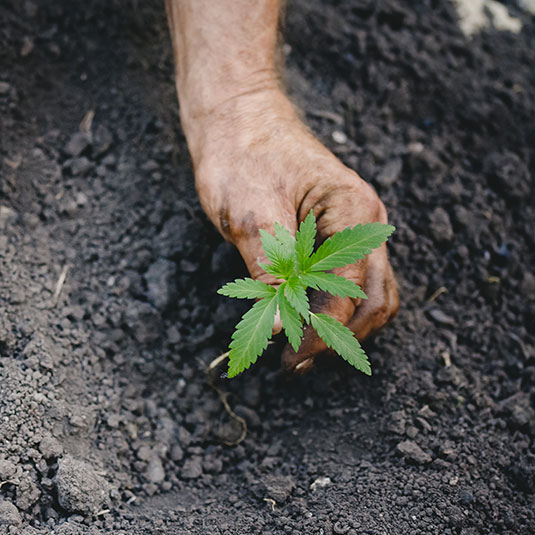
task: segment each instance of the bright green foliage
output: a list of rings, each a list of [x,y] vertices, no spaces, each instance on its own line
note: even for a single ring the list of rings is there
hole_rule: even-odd
[[[310,323],[327,346],[339,354],[348,362],[367,375],[371,374],[370,364],[365,353],[349,328],[330,316],[320,313],[311,313],[307,293],[307,287],[336,296],[367,299],[366,295],[360,287],[352,281],[326,271],[349,264],[353,264],[384,243],[395,229],[391,226],[378,223],[371,223],[348,228],[331,236],[314,252],[316,233],[316,219],[311,211],[300,225],[295,237],[282,225],[276,222],[274,235],[260,229],[261,242],[269,263],[259,265],[269,274],[282,281],[277,289],[260,281],[247,278],[228,283],[217,292],[228,297],[259,299],[237,325],[230,346],[228,376],[233,377],[252,365],[265,349],[272,332],[275,316],[278,310],[285,333],[292,348],[298,352],[303,336],[303,322]]]
[[[306,320],[308,320],[309,312],[309,304],[306,292],[306,286],[303,284],[298,276],[292,275],[286,282],[282,284],[284,293],[284,295],[295,310]]]
[[[271,336],[274,319],[277,309],[277,302],[276,293],[273,293],[270,297],[264,298],[256,302],[250,310],[244,314],[241,321],[237,325],[230,344],[229,361],[229,366],[228,375],[232,377],[243,371],[256,361],[266,348],[268,340]]]
[[[370,364],[365,353],[361,347],[360,344],[353,334],[351,330],[335,319],[328,315],[320,313],[315,314],[311,314],[311,321],[312,325],[324,342],[341,356],[352,365],[367,375],[371,375],[371,371]]]
[[[300,279],[305,285],[317,290],[321,290],[336,296],[367,299],[366,295],[359,285],[348,279],[336,275],[332,273],[318,272],[313,272],[301,275]]]
[[[303,333],[303,320],[301,316],[290,303],[284,294],[284,291],[281,285],[277,291],[278,297],[278,304],[281,321],[286,335],[290,344],[296,352],[298,351]]]
[[[362,259],[374,249],[380,246],[391,234],[395,229],[393,226],[376,223],[368,223],[364,225],[358,225],[354,227],[349,227],[344,230],[333,235],[324,242],[312,256],[309,268],[313,271],[323,271],[332,269],[353,263],[357,260]]]
[[[237,279],[233,282],[228,283],[218,290],[219,294],[229,297],[245,299],[259,299],[273,296],[277,291],[274,287],[260,281],[249,278]]]

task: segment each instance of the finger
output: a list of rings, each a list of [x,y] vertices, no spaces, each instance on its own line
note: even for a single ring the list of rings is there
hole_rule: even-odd
[[[386,245],[382,245],[379,249],[375,250],[368,258],[368,267],[365,291],[368,297],[355,311],[353,318],[348,322],[348,326],[355,334],[358,339],[362,340],[375,333],[393,318],[397,314],[399,307],[399,299],[396,281],[386,253]]]

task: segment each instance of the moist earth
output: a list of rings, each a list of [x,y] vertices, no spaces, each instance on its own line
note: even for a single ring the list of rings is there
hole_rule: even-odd
[[[285,377],[279,369],[280,339],[247,374],[226,380],[222,368],[207,373],[208,364],[224,351],[244,307],[215,294],[220,284],[246,273],[239,256],[213,229],[197,202],[186,144],[178,122],[171,50],[162,3],[104,1],[6,2],[0,9],[0,532],[29,534],[367,534],[530,534],[535,532],[535,285],[534,266],[535,28],[533,16],[512,1],[502,3],[524,24],[518,34],[488,28],[467,39],[461,32],[454,7],[447,0],[385,0],[289,1],[285,23],[286,85],[308,125],[330,149],[376,187],[397,230],[388,247],[400,286],[401,310],[395,321],[365,345],[375,373],[368,379],[336,358],[305,378]]]

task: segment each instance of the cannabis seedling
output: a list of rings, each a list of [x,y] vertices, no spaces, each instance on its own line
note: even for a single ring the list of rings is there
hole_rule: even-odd
[[[295,237],[282,225],[275,223],[275,235],[260,229],[262,246],[270,264],[259,264],[266,272],[283,281],[277,288],[252,278],[238,279],[223,286],[217,293],[230,297],[259,300],[243,316],[232,336],[229,354],[228,377],[234,377],[253,364],[266,348],[271,335],[275,317],[278,308],[284,330],[290,344],[296,352],[299,348],[303,334],[303,323],[311,324],[326,345],[363,373],[371,375],[370,363],[364,351],[350,329],[329,315],[310,312],[306,289],[310,287],[336,296],[367,299],[361,287],[350,280],[327,271],[357,262],[385,242],[395,228],[389,225],[372,223],[350,227],[329,237],[315,252],[316,220],[311,211],[300,225]]]

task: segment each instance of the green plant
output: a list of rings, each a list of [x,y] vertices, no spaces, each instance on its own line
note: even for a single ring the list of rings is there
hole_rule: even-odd
[[[266,272],[283,281],[277,288],[250,278],[238,279],[223,286],[217,293],[230,297],[257,300],[250,310],[245,313],[237,325],[230,344],[228,376],[234,377],[254,363],[266,348],[271,335],[275,317],[278,308],[283,327],[289,342],[296,352],[299,348],[303,334],[303,323],[311,324],[326,344],[353,366],[367,375],[371,375],[370,362],[351,330],[329,315],[310,312],[306,288],[324,291],[336,296],[367,299],[361,287],[350,280],[327,271],[357,262],[385,242],[395,228],[389,225],[372,223],[350,227],[331,236],[314,252],[316,232],[316,222],[312,210],[300,225],[295,237],[282,225],[275,223],[275,235],[260,229],[263,249],[270,263],[260,265]]]

